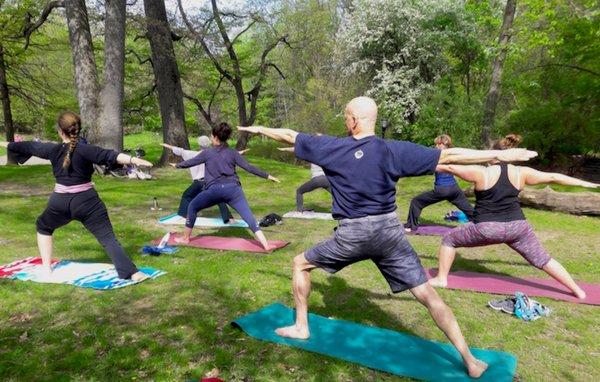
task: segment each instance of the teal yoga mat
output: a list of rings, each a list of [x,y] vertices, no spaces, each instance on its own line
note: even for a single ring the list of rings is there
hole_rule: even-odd
[[[307,340],[296,340],[279,337],[273,332],[278,327],[290,325],[294,322],[294,310],[279,303],[275,303],[237,319],[233,322],[249,335],[258,339],[287,345],[352,362],[374,369],[402,376],[431,381],[468,381],[473,380],[467,375],[458,352],[449,344],[432,341],[390,330],[358,324],[348,321],[332,319],[309,313],[309,324],[312,336]],[[511,354],[498,351],[471,348],[472,354],[489,364],[489,368],[478,381],[512,381],[518,360]]]

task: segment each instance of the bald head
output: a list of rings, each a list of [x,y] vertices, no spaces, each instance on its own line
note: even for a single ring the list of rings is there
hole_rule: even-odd
[[[353,99],[346,105],[345,114],[345,120],[346,126],[350,134],[354,136],[361,135],[372,135],[375,133],[375,129],[377,117],[377,106],[374,100],[368,97],[362,96]]]

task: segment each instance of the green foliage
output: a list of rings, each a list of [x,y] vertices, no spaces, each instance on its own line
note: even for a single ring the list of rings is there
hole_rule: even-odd
[[[600,97],[600,44],[598,37],[600,26],[600,14],[592,10],[592,2],[584,1],[569,3],[558,1],[530,1],[525,4],[525,11],[519,24],[515,45],[526,49],[513,49],[510,58],[510,68],[506,75],[507,93],[515,98],[507,102],[506,111],[500,131],[522,133],[526,145],[540,152],[542,160],[548,163],[567,161],[569,155],[600,152],[600,109],[597,104]]]

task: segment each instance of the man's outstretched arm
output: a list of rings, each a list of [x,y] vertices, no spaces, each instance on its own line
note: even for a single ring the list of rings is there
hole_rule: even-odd
[[[478,150],[459,148],[451,148],[442,150],[440,155],[439,164],[472,164],[489,162],[495,160],[503,162],[510,162],[527,161],[537,156],[537,152],[519,148],[503,150]]]
[[[260,134],[268,137],[277,141],[292,144],[294,144],[297,136],[299,132],[289,129],[278,128],[276,129],[272,128],[268,128],[261,126],[254,126],[244,127],[238,126],[238,131],[242,131],[247,132],[254,134]]]

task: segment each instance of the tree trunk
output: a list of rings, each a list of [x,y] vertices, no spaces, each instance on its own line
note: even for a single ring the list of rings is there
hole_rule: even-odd
[[[510,30],[512,26],[516,9],[516,0],[507,0],[506,7],[504,13],[503,22],[498,42],[499,51],[492,65],[492,76],[489,90],[485,102],[483,120],[482,140],[484,145],[490,147],[492,141],[491,136],[491,132],[494,126],[496,110],[500,95],[501,80],[504,60],[505,60],[510,36]]]
[[[241,126],[247,126],[251,125],[255,121],[251,121],[247,119],[246,100],[244,93],[241,80],[239,82],[239,86],[235,86],[236,90],[236,94],[238,106],[238,124]],[[246,149],[248,142],[250,138],[250,134],[243,132],[239,134],[238,140],[236,146],[236,150],[240,151]]]
[[[103,77],[104,75],[103,86],[100,92],[99,118],[97,122],[98,129],[94,136],[96,143],[103,147],[119,151],[123,150],[123,112],[122,105],[124,94],[125,31],[126,11],[126,0],[106,0],[105,5],[106,10],[105,21],[105,44],[104,53],[105,59]]]
[[[99,138],[97,123],[98,113],[98,102],[99,94],[97,70],[93,51],[92,38],[90,30],[86,5],[85,0],[65,0],[65,7],[69,32],[69,36],[73,59],[77,97],[83,126],[86,132],[86,136],[92,143],[96,143]]]
[[[519,198],[522,205],[538,209],[557,211],[577,215],[581,215],[600,216],[600,193],[590,192],[557,192],[548,187],[542,189],[525,188],[519,193]],[[465,196],[474,196],[473,187],[464,190]]]
[[[147,24],[147,35],[149,39],[152,52],[153,67],[156,81],[163,128],[163,138],[165,143],[185,148],[189,148],[188,136],[185,127],[183,96],[178,68],[167,18],[164,0],[144,0],[144,6]],[[169,150],[163,150],[160,163],[164,164],[175,158]]]
[[[14,127],[11,109],[10,97],[6,73],[6,65],[4,55],[4,49],[1,43],[0,45],[0,97],[2,100],[2,107],[4,120],[4,124],[6,135],[6,140],[9,142],[14,142]],[[7,163],[11,163],[14,164],[15,162],[9,152],[7,155]]]

